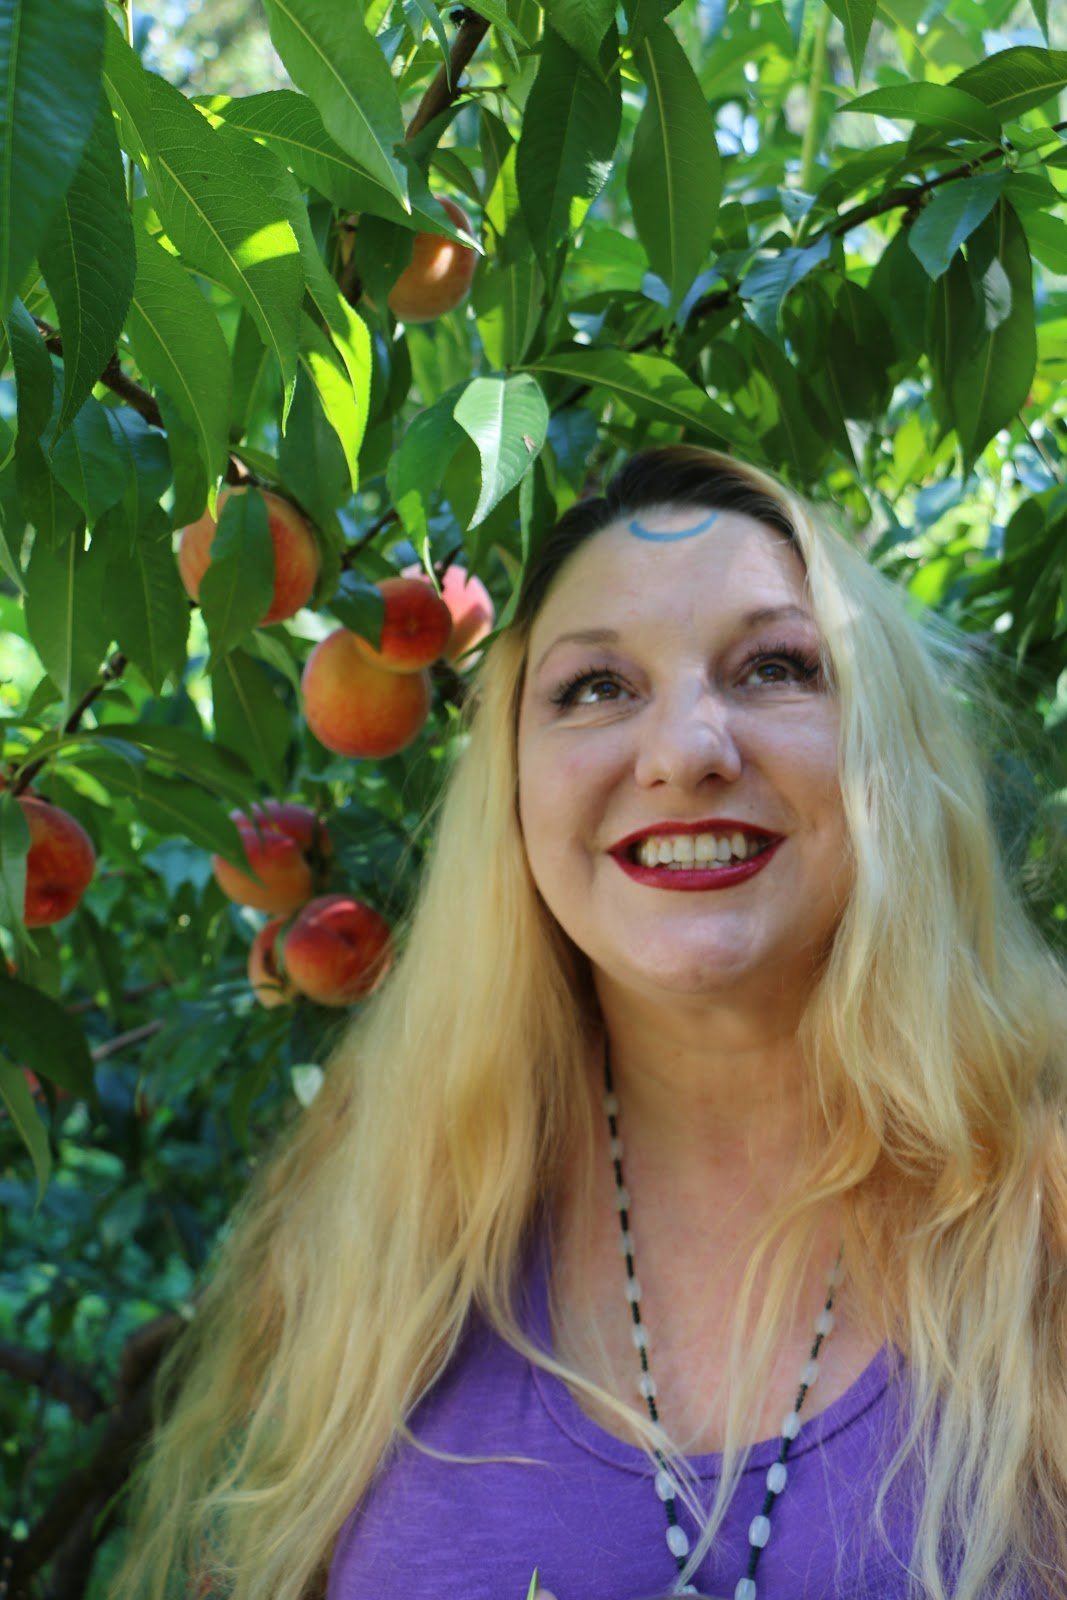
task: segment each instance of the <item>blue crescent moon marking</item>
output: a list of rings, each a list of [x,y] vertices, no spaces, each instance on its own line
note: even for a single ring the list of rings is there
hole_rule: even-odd
[[[653,542],[670,542],[692,537],[709,529],[718,517],[719,513],[713,511],[708,518],[696,526],[689,529],[671,533],[659,533],[646,529],[635,519],[630,521],[629,530],[634,536]]]

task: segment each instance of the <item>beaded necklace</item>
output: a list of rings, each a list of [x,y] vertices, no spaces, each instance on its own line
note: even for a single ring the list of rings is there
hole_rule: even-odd
[[[787,1482],[786,1458],[800,1428],[799,1414],[808,1390],[819,1374],[819,1348],[834,1326],[833,1295],[841,1280],[841,1249],[830,1277],[827,1297],[815,1325],[815,1337],[808,1361],[802,1370],[799,1390],[793,1408],[783,1419],[778,1459],[768,1469],[762,1510],[749,1524],[749,1554],[746,1573],[737,1583],[732,1600],[757,1600],[755,1577],[759,1556],[770,1535],[770,1511]],[[630,1198],[624,1184],[622,1168],[622,1143],[618,1133],[619,1102],[612,1081],[608,1045],[605,1037],[604,1062],[605,1090],[603,1104],[607,1115],[616,1188],[615,1203],[618,1211],[627,1278],[625,1292],[633,1320],[632,1335],[642,1367],[638,1385],[653,1424],[659,1424],[655,1383],[650,1370],[648,1354],[649,1338],[640,1313],[640,1288],[634,1265],[634,1242],[630,1227]],[[666,1541],[680,1575],[684,1571],[691,1543],[678,1521],[675,1502],[676,1485],[662,1451],[656,1446],[655,1453],[659,1466],[654,1479],[655,1492],[664,1504],[667,1522]],[[674,1593],[696,1595],[700,1592],[689,1582]]]

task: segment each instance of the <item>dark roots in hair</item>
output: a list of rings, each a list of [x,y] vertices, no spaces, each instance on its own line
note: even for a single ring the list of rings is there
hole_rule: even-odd
[[[628,458],[610,480],[603,493],[576,501],[544,536],[526,570],[512,623],[520,629],[533,622],[556,575],[570,556],[591,537],[621,517],[652,506],[685,505],[743,513],[793,539],[794,530],[781,505],[761,489],[742,464],[712,449],[681,443],[642,450]]]

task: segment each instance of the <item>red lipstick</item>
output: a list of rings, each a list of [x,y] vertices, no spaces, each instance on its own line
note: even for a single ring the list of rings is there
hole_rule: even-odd
[[[767,865],[783,841],[782,837],[778,837],[759,853],[743,862],[711,868],[703,864],[692,867],[645,866],[631,860],[624,850],[615,849],[610,853],[623,871],[637,882],[661,889],[691,891],[723,889],[752,877]]]

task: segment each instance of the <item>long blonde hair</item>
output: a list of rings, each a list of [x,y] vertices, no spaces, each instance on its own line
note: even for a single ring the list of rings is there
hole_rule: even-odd
[[[916,1593],[943,1600],[946,1538],[955,1557],[955,1600],[1006,1595],[1021,1572],[1038,1574],[1053,1600],[1067,1596],[1067,978],[1009,878],[990,818],[982,727],[968,700],[979,678],[965,635],[909,613],[902,594],[813,506],[768,473],[702,447],[672,445],[634,455],[596,500],[573,505],[534,553],[512,622],[494,638],[474,672],[459,755],[434,808],[435,840],[388,977],[352,1019],[312,1104],[285,1129],[236,1208],[194,1319],[157,1378],[154,1433],[135,1474],[128,1544],[111,1600],[166,1600],[192,1592],[207,1559],[217,1588],[239,1600],[298,1600],[325,1577],[337,1533],[416,1404],[454,1353],[468,1315],[476,1310],[525,1355],[616,1414],[644,1444],[665,1448],[704,1532],[688,1563],[692,1573],[721,1523],[746,1458],[743,1421],[764,1385],[781,1317],[790,1313],[828,1203],[845,1215],[845,1273],[858,1315],[906,1358],[908,1432],[881,1485],[883,1496],[906,1459],[922,1463],[912,1570]],[[573,1151],[592,1152],[591,1104],[573,1089],[587,1071],[596,1011],[587,963],[549,915],[530,876],[518,820],[515,731],[532,619],[569,552],[622,512],[677,502],[747,511],[792,539],[840,709],[839,775],[854,861],[853,889],[797,1034],[811,1082],[795,1179],[752,1241],[728,1353],[723,1469],[711,1510],[701,1509],[687,1464],[643,1413],[529,1343],[512,1298],[540,1196],[552,1194]],[[765,1266],[767,1291],[753,1316],[753,1284]]]

